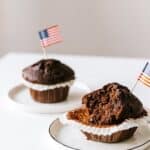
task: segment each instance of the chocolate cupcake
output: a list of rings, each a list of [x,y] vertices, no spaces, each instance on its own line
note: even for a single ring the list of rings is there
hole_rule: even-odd
[[[78,127],[87,138],[89,140],[111,143],[119,142],[129,138],[134,134],[140,124],[144,123],[145,119],[145,116],[147,116],[147,113],[139,99],[134,95],[131,92],[128,88],[117,83],[111,83],[106,85],[101,89],[99,89],[86,95],[82,98],[82,102],[83,106],[80,108],[69,112],[64,115],[61,119],[62,122],[65,123],[73,125],[76,127]]]
[[[23,73],[22,73],[24,85],[28,87],[31,95],[34,100],[43,103],[53,103],[63,101],[67,99],[68,94],[70,87],[73,83],[75,79],[75,75],[73,70],[68,66],[64,64],[57,60],[53,59],[43,59],[30,66],[23,69]]]

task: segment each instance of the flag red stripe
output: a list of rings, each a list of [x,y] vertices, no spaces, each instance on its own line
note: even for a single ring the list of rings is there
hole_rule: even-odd
[[[61,41],[58,39],[55,39],[51,40],[46,40],[40,41],[44,44],[51,43],[57,41]]]
[[[41,46],[45,48],[48,46],[58,43],[62,42],[61,41],[58,41],[45,45],[42,44]]]
[[[54,39],[63,39],[60,37],[54,37],[54,36],[50,38],[46,38],[42,40],[45,41],[46,41]],[[39,40],[41,41],[43,41],[41,40]]]

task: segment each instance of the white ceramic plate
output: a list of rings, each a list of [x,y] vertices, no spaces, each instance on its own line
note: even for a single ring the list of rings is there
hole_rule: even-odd
[[[8,93],[8,97],[11,102],[19,109],[29,112],[42,113],[58,113],[68,111],[81,106],[81,97],[85,94],[90,91],[90,90],[87,85],[79,81],[76,81],[73,85],[70,90],[69,95],[66,101],[61,102],[57,103],[49,104],[40,103],[36,102],[31,98],[28,88],[27,88],[22,84],[20,84],[10,89]]]
[[[143,126],[138,128],[133,137],[129,139],[119,143],[115,143],[111,144],[104,143],[91,141],[86,140],[86,137],[77,129],[71,126],[67,125],[63,125],[59,120],[60,119],[56,119],[56,120],[52,122],[49,128],[49,133],[51,137],[53,140],[67,148],[75,150],[150,150],[150,127],[147,123],[147,126]]]

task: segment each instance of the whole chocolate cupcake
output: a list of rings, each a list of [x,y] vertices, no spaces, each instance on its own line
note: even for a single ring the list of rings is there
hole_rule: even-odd
[[[23,74],[22,72],[23,79],[23,83],[30,89],[30,93],[33,99],[36,101],[43,103],[53,103],[62,101],[66,100],[66,99],[68,95],[69,89],[75,79],[75,75],[73,70],[71,68],[57,60],[53,59],[43,59],[30,66],[23,69]]]
[[[136,96],[132,94],[128,88],[117,83],[106,84],[102,89],[99,89],[84,96],[82,100],[83,106],[83,107],[67,113],[62,119],[62,122],[69,124],[73,124],[79,128],[85,135],[87,139],[97,141],[105,142],[110,143],[119,142],[129,138],[132,136],[142,121],[144,122],[145,118],[144,116],[147,116],[147,113],[143,107],[142,103],[140,102]]]

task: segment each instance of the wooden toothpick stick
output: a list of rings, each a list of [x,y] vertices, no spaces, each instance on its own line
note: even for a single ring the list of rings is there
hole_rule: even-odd
[[[133,92],[138,83],[139,80],[137,80],[135,84],[133,86],[131,90]]]
[[[45,48],[43,47],[42,47],[44,58],[45,59],[47,59],[47,53]]]

